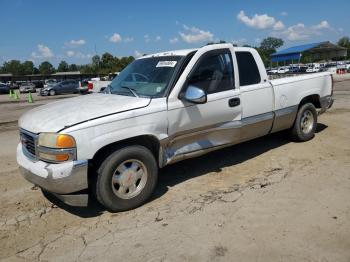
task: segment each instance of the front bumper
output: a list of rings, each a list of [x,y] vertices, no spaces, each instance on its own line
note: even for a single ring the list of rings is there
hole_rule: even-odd
[[[39,94],[43,96],[45,96],[49,94],[49,91],[47,90],[43,91],[45,90],[40,90],[40,93]]]
[[[44,190],[52,193],[64,202],[68,204],[79,206],[83,206],[87,205],[88,194],[77,194],[75,193],[88,188],[88,161],[86,160],[71,161],[63,163],[55,164],[48,163],[38,160],[29,159],[23,152],[21,143],[17,147],[17,163],[19,164],[21,173],[24,178],[33,184],[38,186]]]

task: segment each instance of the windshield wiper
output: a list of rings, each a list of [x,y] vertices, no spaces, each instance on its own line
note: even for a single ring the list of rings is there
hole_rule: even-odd
[[[131,88],[126,86],[121,86],[120,88],[128,89],[135,97],[139,97],[139,96],[134,89]]]

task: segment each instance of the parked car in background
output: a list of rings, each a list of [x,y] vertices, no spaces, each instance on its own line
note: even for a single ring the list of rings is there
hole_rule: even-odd
[[[9,86],[10,89],[18,89],[19,88],[19,84],[17,82],[9,81],[5,83]]]
[[[306,73],[306,71],[308,67],[304,65],[305,66],[300,66],[299,69],[299,71],[297,72],[302,73]]]
[[[325,71],[333,73],[336,73],[337,69],[337,63],[335,62],[329,62],[331,63],[327,63],[324,68]]]
[[[285,67],[287,66],[278,68],[277,73],[280,74],[284,74],[288,72],[289,72],[289,67]]]
[[[269,74],[277,74],[278,70],[277,68],[272,68],[266,72]]]
[[[32,81],[32,82],[38,90],[39,89],[40,89],[44,87],[44,82],[41,80],[36,80]]]
[[[20,86],[17,82],[11,82],[10,87],[12,89],[19,89],[19,85]]]
[[[307,73],[311,73],[320,72],[320,64],[316,63],[312,63],[314,64],[309,64],[306,70]]]
[[[346,61],[346,65],[345,66],[347,71],[349,71],[350,69],[350,61]]]
[[[44,86],[43,87],[45,88],[49,86],[49,85],[53,85],[57,83],[57,80],[55,79],[48,79],[44,81]]]
[[[8,94],[10,90],[10,88],[7,84],[3,83],[0,83],[0,94]]]
[[[41,89],[40,91],[40,95],[48,95],[53,96],[59,94],[69,94],[78,93],[79,91],[79,85],[78,81],[74,80],[65,80],[63,81],[55,83],[57,84],[48,85],[48,86]]]
[[[87,94],[88,92],[88,86],[90,79],[91,78],[87,78],[85,79],[81,79],[83,80],[79,81],[79,92],[82,94]]]
[[[30,82],[25,82],[27,83],[22,83],[19,88],[19,92],[22,93],[26,93],[30,92],[32,93],[36,93],[36,89],[35,84]]]
[[[289,73],[298,73],[299,71],[299,66],[290,66],[289,71]]]
[[[110,81],[100,79],[102,78],[96,77],[98,78],[93,78],[89,81],[88,82],[88,87],[87,85],[88,90],[86,90],[90,93],[97,93],[102,91],[112,82]]]

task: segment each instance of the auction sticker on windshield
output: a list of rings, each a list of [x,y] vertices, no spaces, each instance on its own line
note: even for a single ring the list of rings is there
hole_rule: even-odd
[[[177,62],[178,61],[159,61],[157,65],[155,66],[158,67],[175,67],[175,66]]]

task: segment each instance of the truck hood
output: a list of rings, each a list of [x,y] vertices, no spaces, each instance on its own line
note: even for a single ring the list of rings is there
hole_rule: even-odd
[[[149,105],[151,98],[141,98],[108,94],[92,94],[90,95],[81,96],[51,103],[38,107],[27,112],[19,119],[19,127],[26,130],[34,133],[47,132],[56,132],[67,127],[83,122],[108,115],[122,112],[145,107]]]

